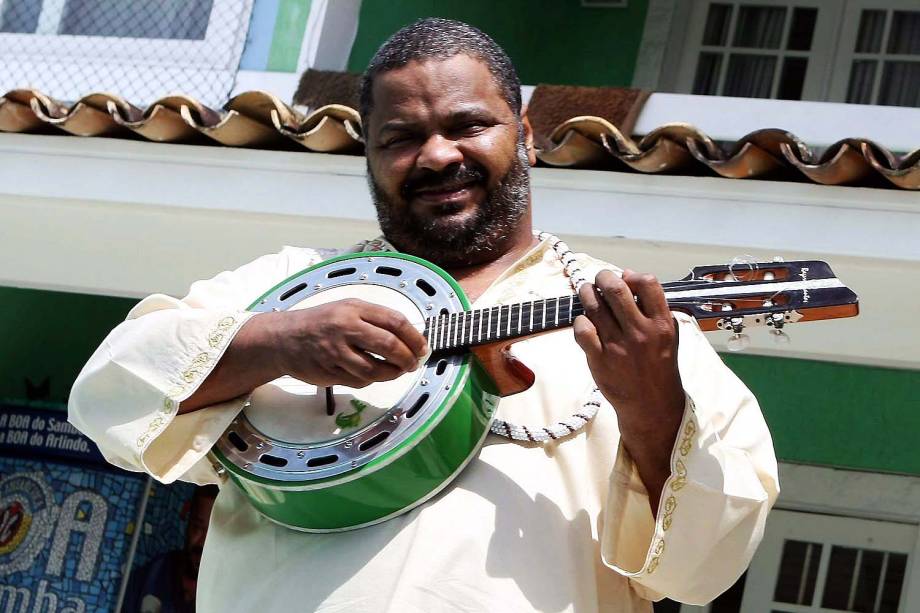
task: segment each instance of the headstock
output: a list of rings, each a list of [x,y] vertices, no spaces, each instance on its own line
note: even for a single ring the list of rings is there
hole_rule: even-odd
[[[788,338],[783,331],[785,324],[856,316],[858,312],[858,297],[835,276],[828,264],[822,261],[776,261],[695,267],[688,276],[678,281],[663,284],[670,309],[686,312],[696,318],[702,330],[727,330],[733,333],[728,345],[730,350],[742,350],[749,342],[742,331],[750,326],[769,326],[778,342],[787,342]]]

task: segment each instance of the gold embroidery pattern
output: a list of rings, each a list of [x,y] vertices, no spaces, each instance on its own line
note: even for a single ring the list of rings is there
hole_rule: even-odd
[[[146,429],[136,440],[136,447],[141,450],[168,421],[178,408],[178,402],[174,399],[186,391],[190,385],[198,381],[207,368],[214,360],[217,354],[223,347],[228,337],[228,333],[238,322],[237,318],[230,316],[225,316],[218,321],[215,326],[206,336],[209,347],[217,351],[213,353],[203,351],[197,354],[179,375],[182,382],[170,387],[156,416],[151,420]]]
[[[680,457],[676,458],[674,468],[675,475],[671,480],[669,487],[672,493],[666,499],[663,507],[662,528],[665,533],[669,530],[673,521],[673,516],[678,504],[677,498],[674,494],[683,488],[687,484],[688,471],[683,459],[688,455],[693,445],[693,436],[697,431],[697,427],[692,417],[695,412],[692,400],[690,405],[691,417],[685,424],[678,447],[678,452]],[[654,573],[659,566],[661,556],[664,550],[665,544],[664,538],[660,538],[653,549],[653,556],[649,562],[647,570],[648,575]]]

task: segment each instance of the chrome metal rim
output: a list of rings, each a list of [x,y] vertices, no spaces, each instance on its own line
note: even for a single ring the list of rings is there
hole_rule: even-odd
[[[334,477],[363,466],[390,453],[399,456],[398,449],[421,427],[427,423],[453,392],[464,363],[464,355],[441,355],[430,358],[418,372],[416,383],[385,414],[364,428],[341,438],[309,444],[297,444],[279,440],[261,431],[247,418],[245,409],[218,440],[217,448],[226,459],[250,475],[274,481],[312,481]],[[370,255],[362,254],[308,269],[291,277],[275,288],[250,309],[257,312],[285,311],[310,296],[341,286],[366,284],[383,286],[398,291],[412,302],[426,318],[442,313],[464,310],[463,304],[450,282],[435,271],[409,260],[389,255]]]

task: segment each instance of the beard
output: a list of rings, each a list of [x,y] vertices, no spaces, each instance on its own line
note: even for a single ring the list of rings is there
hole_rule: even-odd
[[[530,194],[528,153],[523,136],[520,132],[515,156],[509,169],[494,188],[488,190],[484,202],[470,215],[462,219],[455,219],[453,215],[459,209],[449,204],[441,208],[442,215],[423,219],[408,207],[396,202],[380,188],[368,165],[367,178],[381,229],[387,240],[402,250],[445,267],[470,265],[482,261],[484,255],[497,251],[501,244],[513,236],[521,219],[528,210]],[[400,191],[403,202],[408,202],[413,192],[422,187],[463,184],[472,181],[484,182],[487,177],[485,170],[478,165],[461,164],[449,168],[442,172],[430,172],[406,182]]]

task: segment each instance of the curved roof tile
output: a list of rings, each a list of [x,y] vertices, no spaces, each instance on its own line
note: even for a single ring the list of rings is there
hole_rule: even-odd
[[[728,145],[721,145],[690,124],[674,123],[660,126],[637,141],[603,117],[578,115],[559,124],[550,132],[537,156],[541,163],[558,167],[619,169],[651,174],[707,174],[735,179],[795,179],[830,185],[862,185],[920,190],[920,148],[902,157],[867,139],[845,138],[818,153],[785,129],[766,129],[755,131]],[[220,110],[211,109],[190,96],[173,95],[158,99],[143,110],[114,94],[93,93],[68,106],[34,90],[18,89],[0,95],[0,132],[32,132],[58,130],[78,136],[139,137],[156,142],[179,143],[215,143],[226,146],[277,149],[300,149],[330,153],[360,153],[364,147],[359,114],[351,107],[330,103],[305,114],[267,92],[249,91],[234,97]]]

